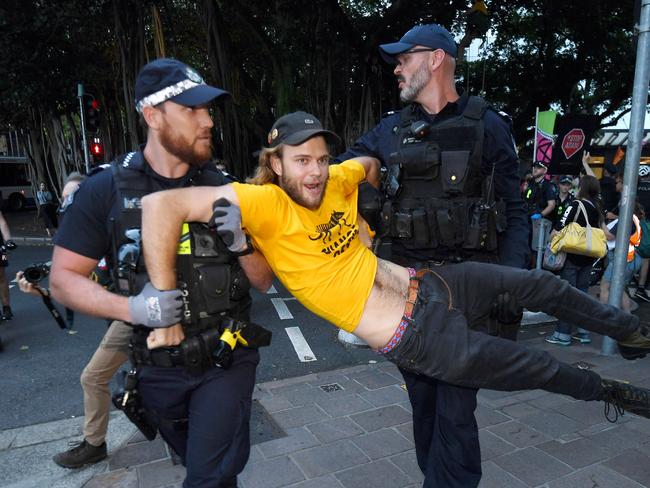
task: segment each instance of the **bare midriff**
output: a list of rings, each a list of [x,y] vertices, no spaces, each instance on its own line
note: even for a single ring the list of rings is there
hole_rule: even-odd
[[[378,264],[371,292],[366,302],[360,322],[353,332],[374,349],[379,349],[385,346],[393,336],[400,322],[404,311],[409,284],[409,274],[406,268],[378,258]]]

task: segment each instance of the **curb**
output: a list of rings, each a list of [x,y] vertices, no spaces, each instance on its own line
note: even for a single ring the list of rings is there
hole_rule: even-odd
[[[31,246],[53,246],[52,238],[48,237],[12,237],[12,241],[18,245]]]

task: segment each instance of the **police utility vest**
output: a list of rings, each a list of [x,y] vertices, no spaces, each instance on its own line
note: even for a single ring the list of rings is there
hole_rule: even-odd
[[[217,327],[223,317],[227,316],[248,321],[251,302],[249,281],[234,255],[228,250],[214,228],[202,223],[184,223],[176,262],[177,284],[183,295],[183,326],[185,335],[191,337],[206,329]],[[141,220],[141,198],[153,192],[169,189],[146,173],[144,159],[141,152],[128,153],[121,161],[114,161],[111,165],[120,211],[118,220],[112,223],[113,244],[112,259],[113,280],[117,292],[126,295],[138,294],[149,279],[145,267],[140,238]],[[206,165],[202,169],[191,167],[186,186],[218,186],[228,183],[218,170]]]
[[[506,229],[504,202],[495,202],[493,185],[494,169],[490,175],[485,175],[482,170],[484,131],[483,115],[488,106],[482,98],[470,96],[463,112],[431,126],[417,117],[416,106],[412,105],[402,110],[397,131],[399,150],[391,155],[385,188],[389,200],[382,211],[382,220],[389,228],[383,230],[391,236],[394,248],[396,243],[408,250],[416,250],[430,258],[463,260],[478,253],[494,254],[497,250],[497,233]]]

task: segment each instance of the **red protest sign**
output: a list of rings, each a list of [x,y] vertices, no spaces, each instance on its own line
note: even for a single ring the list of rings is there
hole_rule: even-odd
[[[575,154],[583,148],[585,141],[585,134],[581,128],[574,128],[565,134],[561,144],[561,148],[566,158],[569,159]]]

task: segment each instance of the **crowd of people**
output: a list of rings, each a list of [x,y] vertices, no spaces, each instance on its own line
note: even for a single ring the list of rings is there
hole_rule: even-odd
[[[144,65],[135,82],[135,106],[148,133],[145,146],[115,159],[110,168],[74,185],[54,242],[50,284],[52,296],[72,310],[111,319],[106,335],[81,375],[85,414],[84,439],[53,459],[65,468],[76,468],[105,459],[111,376],[130,359],[137,389],[130,389],[124,403],[139,402],[128,418],[159,432],[188,470],[183,487],[235,487],[250,454],[249,419],[259,355],[250,328],[251,287],[265,292],[275,275],[303,305],[339,328],[355,334],[398,366],[404,377],[412,407],[417,460],[427,487],[477,487],[481,478],[481,457],[475,413],[478,388],[505,390],[542,389],[587,401],[601,401],[650,419],[650,391],[559,362],[551,354],[516,342],[523,308],[548,312],[560,320],[552,343],[567,345],[573,336],[585,344],[593,331],[616,339],[626,360],[640,358],[650,350],[650,329],[627,311],[606,305],[585,293],[594,260],[570,255],[559,279],[547,271],[529,270],[531,220],[552,219],[557,232],[585,206],[576,222],[600,226],[615,217],[617,201],[598,202],[610,182],[583,175],[575,200],[571,194],[572,176],[559,177],[557,192],[544,164],[536,162],[522,200],[518,161],[509,117],[478,97],[465,93],[453,83],[458,47],[448,30],[434,24],[413,27],[397,42],[379,46],[382,58],[393,66],[405,108],[389,116],[334,158],[332,148],[342,141],[312,114],[297,111],[278,118],[270,129],[256,171],[247,184],[235,183],[211,163],[211,103],[223,103],[230,94],[205,83],[196,71],[176,59],[159,59]],[[111,290],[87,278],[102,258],[115,270]],[[392,243],[381,259],[370,250],[371,236]],[[35,288],[18,274],[20,289],[31,294]],[[11,237],[0,221],[3,238]]]

